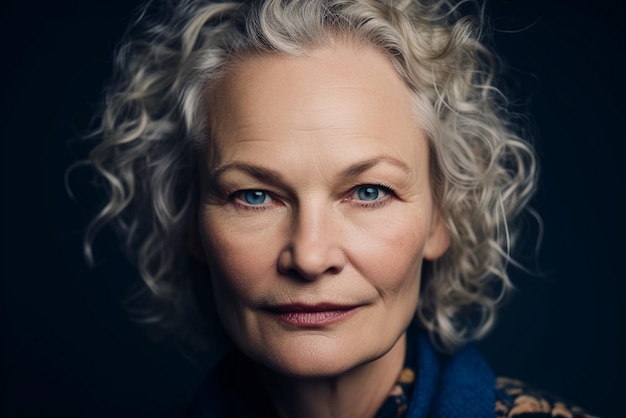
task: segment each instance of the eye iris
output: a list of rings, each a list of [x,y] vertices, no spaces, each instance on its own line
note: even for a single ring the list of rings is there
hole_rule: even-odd
[[[246,191],[244,194],[244,201],[249,204],[254,205],[256,205],[261,204],[265,202],[267,198],[267,194],[265,192],[257,190],[249,190],[251,191]]]
[[[358,189],[357,192],[358,198],[361,200],[367,201],[376,200],[379,196],[379,190],[377,187],[371,186],[366,186]]]

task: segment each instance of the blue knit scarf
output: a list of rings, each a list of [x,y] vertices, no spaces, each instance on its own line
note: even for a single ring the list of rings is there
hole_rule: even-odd
[[[406,418],[418,418],[495,417],[495,376],[486,362],[474,346],[467,345],[452,356],[442,355],[435,350],[425,332],[419,332],[418,337],[418,369],[417,380],[408,413]]]

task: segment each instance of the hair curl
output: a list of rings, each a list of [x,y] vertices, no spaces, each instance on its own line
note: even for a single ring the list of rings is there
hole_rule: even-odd
[[[187,249],[186,234],[193,225],[199,201],[196,156],[206,136],[206,120],[201,116],[206,87],[228,71],[230,63],[254,54],[299,55],[340,38],[371,46],[386,55],[413,92],[417,116],[429,138],[432,190],[451,235],[451,246],[442,258],[426,266],[417,315],[442,350],[452,350],[473,339],[483,336],[493,325],[498,302],[512,287],[506,269],[514,236],[510,223],[526,205],[535,188],[537,170],[532,147],[517,135],[503,95],[494,85],[495,59],[481,42],[482,8],[475,17],[462,16],[457,5],[445,0],[278,0],[230,2],[199,0],[166,0],[141,15],[142,29],[117,51],[114,78],[108,90],[99,128],[94,134],[101,139],[90,155],[90,162],[104,181],[109,200],[87,230],[85,250],[91,261],[91,241],[104,224],[113,223],[124,240],[127,256],[136,263],[154,308],[148,320],[187,339],[209,331],[201,325],[208,324],[196,288],[200,276],[208,274],[194,263]]]

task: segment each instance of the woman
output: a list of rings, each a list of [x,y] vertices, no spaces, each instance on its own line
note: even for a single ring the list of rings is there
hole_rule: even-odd
[[[188,412],[192,416],[215,417],[240,416],[322,417],[329,416],[511,416],[532,411],[541,416],[584,416],[582,412],[510,380],[496,380],[486,363],[468,343],[481,337],[492,327],[498,304],[512,288],[506,269],[515,235],[514,222],[535,188],[536,167],[532,148],[510,125],[504,99],[493,83],[493,57],[479,40],[481,26],[447,2],[347,0],[215,2],[190,0],[164,5],[144,30],[118,51],[118,74],[109,91],[98,135],[103,139],[91,154],[91,162],[104,179],[111,198],[89,230],[87,242],[109,221],[118,227],[130,258],[137,263],[154,311],[146,319],[192,343],[217,340],[221,327],[233,346],[216,371],[210,374]]]

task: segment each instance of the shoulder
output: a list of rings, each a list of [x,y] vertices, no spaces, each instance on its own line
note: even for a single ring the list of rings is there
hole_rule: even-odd
[[[496,403],[495,408],[497,417],[518,418],[552,418],[556,417],[569,418],[593,418],[580,408],[572,405],[553,395],[536,389],[521,381],[504,377],[498,377],[496,380]]]

